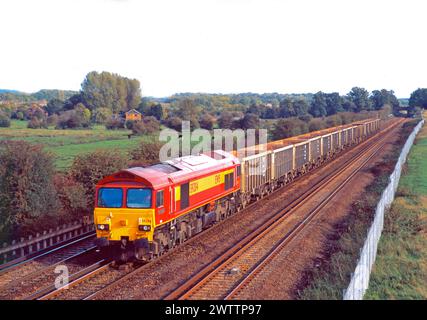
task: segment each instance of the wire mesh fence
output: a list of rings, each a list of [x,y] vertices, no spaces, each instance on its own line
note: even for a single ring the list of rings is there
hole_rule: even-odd
[[[370,228],[363,246],[361,250],[359,259],[355,271],[352,275],[349,286],[344,292],[344,300],[359,300],[363,299],[364,294],[368,287],[370,275],[376,257],[377,247],[383,228],[385,211],[389,208],[394,199],[394,196],[397,189],[401,173],[402,167],[406,160],[408,154],[416,136],[419,131],[424,124],[424,120],[421,120],[408,138],[403,148],[396,164],[393,172],[390,176],[389,184],[383,192],[380,200],[377,205],[374,219]]]

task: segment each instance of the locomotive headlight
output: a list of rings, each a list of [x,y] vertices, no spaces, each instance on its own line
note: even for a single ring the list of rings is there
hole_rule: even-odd
[[[149,225],[139,225],[138,228],[139,231],[149,231],[151,230],[151,226]]]
[[[104,231],[108,231],[109,229],[109,225],[107,224],[98,224],[97,227],[98,230]]]

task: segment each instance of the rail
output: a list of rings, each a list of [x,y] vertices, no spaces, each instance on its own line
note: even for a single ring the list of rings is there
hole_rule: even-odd
[[[0,250],[0,257],[3,262],[0,266],[0,271],[10,266],[26,260],[51,248],[58,246],[87,235],[94,233],[94,224],[89,218],[82,218],[82,219],[60,226],[55,229],[46,230],[33,236],[31,235],[26,238],[22,238],[18,241],[14,240],[9,244],[4,242]]]

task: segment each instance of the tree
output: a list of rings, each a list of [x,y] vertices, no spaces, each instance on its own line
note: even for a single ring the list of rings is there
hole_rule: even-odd
[[[209,130],[212,130],[216,120],[215,117],[208,113],[206,113],[202,115],[199,120],[200,126],[201,128]]]
[[[178,106],[178,115],[181,119],[189,121],[192,128],[197,128],[200,126],[198,120],[198,115],[200,111],[200,108],[196,106],[195,102],[191,99],[187,98],[183,98],[185,99],[180,100]]]
[[[95,71],[88,73],[82,85],[82,97],[85,104],[91,111],[103,107],[109,108],[113,113],[117,113],[135,108],[137,108],[141,100],[140,84],[138,80],[134,79],[129,79],[116,74],[105,72],[99,73]]]
[[[297,98],[293,103],[293,108],[295,113],[294,116],[298,116],[296,117],[302,116],[307,114],[309,107],[309,106],[305,98]]]
[[[101,151],[96,151],[92,153],[80,155],[75,158],[70,170],[71,177],[77,182],[82,184],[90,206],[92,208],[94,204],[95,188],[97,182],[106,176],[123,169],[127,167],[127,157],[120,152],[111,152],[111,150],[103,150]]]
[[[82,93],[78,93],[73,95],[65,101],[63,106],[63,110],[73,110],[75,106],[79,103],[83,103],[84,102],[83,98]]]
[[[384,105],[388,105],[392,107],[393,111],[394,114],[398,114],[400,109],[400,104],[397,98],[392,90],[389,91],[385,89],[381,89],[383,90],[374,90],[370,98],[374,110],[380,110]]]
[[[259,118],[257,115],[250,113],[248,113],[241,119],[240,124],[240,128],[244,130],[251,129],[255,129],[259,128]]]
[[[51,99],[47,104],[45,108],[45,111],[48,112],[48,115],[58,114],[63,110],[64,106],[64,101],[62,101],[58,99]]]
[[[160,129],[160,123],[155,117],[151,116],[147,116],[142,119],[142,121],[135,121],[132,127],[132,130],[134,134],[138,135],[142,135],[151,134],[159,131]]]
[[[288,118],[289,117],[294,117],[296,114],[295,109],[294,111],[293,101],[291,98],[287,97],[281,101],[280,104],[279,109],[279,113],[280,117]]]
[[[335,93],[330,93],[325,95],[326,109],[327,115],[333,115],[339,112],[340,112],[344,111],[342,97],[338,94],[340,93],[333,92]]]
[[[227,111],[223,111],[225,112],[222,112],[220,117],[218,119],[218,124],[220,128],[225,129],[229,129],[232,127],[233,119],[234,118],[232,113]]]
[[[95,109],[92,114],[93,120],[94,118],[95,123],[102,124],[104,124],[108,122],[112,117],[112,111],[109,109],[104,107],[100,107],[102,108]]]
[[[11,230],[18,228],[24,228],[36,220],[51,215],[55,215],[59,207],[57,195],[52,180],[55,170],[53,156],[49,153],[43,150],[43,146],[35,145],[22,141],[5,141],[0,143],[0,231]]]
[[[356,108],[354,111],[358,112],[366,110],[367,111],[371,110],[371,101],[369,98],[369,93],[366,89],[358,87],[353,87],[349,93],[347,95],[348,99],[354,104]],[[352,110],[347,110],[350,111]]]
[[[315,117],[321,117],[326,116],[327,112],[327,105],[325,95],[323,92],[320,91],[315,94],[314,95],[312,101],[310,105],[309,113]]]
[[[409,101],[409,105],[408,116],[412,116],[415,114],[416,108],[416,107],[420,107],[426,109],[427,109],[427,88],[418,88],[418,89],[411,93],[411,95]]]
[[[159,103],[152,106],[151,105],[150,112],[149,116],[154,116],[156,119],[160,121],[164,119],[164,111],[162,105]]]
[[[83,103],[77,103],[79,104],[75,105],[74,110],[75,110],[77,115],[81,120],[82,123],[87,125],[88,126],[90,122],[91,116],[91,112],[88,108],[87,109]]]

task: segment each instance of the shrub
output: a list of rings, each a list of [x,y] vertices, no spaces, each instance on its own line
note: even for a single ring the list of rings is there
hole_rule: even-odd
[[[40,119],[37,117],[33,117],[29,122],[27,126],[29,128],[35,129],[44,128],[48,128],[47,120],[45,119]]]
[[[0,143],[0,232],[11,230],[17,235],[21,234],[27,228],[31,229],[32,224],[36,221],[44,217],[57,214],[60,209],[60,206],[52,180],[55,171],[53,157],[50,153],[43,150],[41,145],[33,145],[23,141],[5,141]]]
[[[109,118],[110,120],[112,116],[112,112],[111,109],[103,107],[102,108],[98,108],[93,111],[93,117],[95,122],[100,124],[104,124],[108,122]]]
[[[216,120],[213,116],[207,113],[201,116],[199,121],[200,125],[201,128],[209,130],[212,130]]]
[[[326,128],[326,124],[322,119],[318,118],[314,118],[309,122],[308,127],[310,132],[312,131],[316,131],[321,130]]]
[[[138,148],[134,149],[131,153],[131,157],[133,161],[131,164],[133,166],[145,166],[159,162],[159,155],[162,144],[159,142],[142,142]]]
[[[88,115],[85,115],[85,111],[83,110],[69,110],[60,114],[57,125],[56,126],[57,129],[69,129],[82,128],[86,128],[90,126],[90,122],[86,119]]]
[[[174,117],[169,117],[166,121],[166,126],[177,131],[181,131],[182,127],[182,121],[183,121],[180,117],[172,116]]]
[[[151,116],[147,116],[142,119],[142,121],[137,121],[133,123],[132,129],[133,133],[139,135],[151,134],[156,132],[159,131],[160,127],[160,123],[155,117]]]
[[[54,114],[50,116],[47,119],[47,125],[50,126],[55,126],[57,125],[59,120],[59,116],[56,114]]]
[[[106,176],[127,167],[127,157],[118,151],[113,153],[111,150],[102,150],[91,153],[77,156],[74,160],[70,172],[71,176],[74,180],[82,185],[85,191],[90,208],[93,208],[94,200],[95,186],[97,182]]]
[[[106,126],[105,124],[106,129],[111,130],[122,129],[124,128],[124,124],[123,120],[119,119],[109,119],[111,120],[107,121]]]
[[[136,121],[131,120],[127,120],[125,123],[125,127],[129,130],[132,130],[134,126],[135,122]]]
[[[75,218],[80,217],[87,213],[88,213],[88,204],[85,189],[82,184],[75,181],[71,176],[63,174],[55,174],[53,182],[59,199],[63,210],[64,214],[71,218]]]
[[[0,114],[0,127],[10,127],[11,122],[10,121],[9,117],[3,114]]]
[[[278,121],[275,126],[273,130],[273,139],[276,140],[282,139],[302,134],[308,132],[308,124],[296,118],[286,118]]]
[[[232,113],[227,111],[223,111],[225,112],[222,112],[220,117],[218,119],[218,124],[220,128],[225,129],[230,129],[232,126],[234,117]]]

